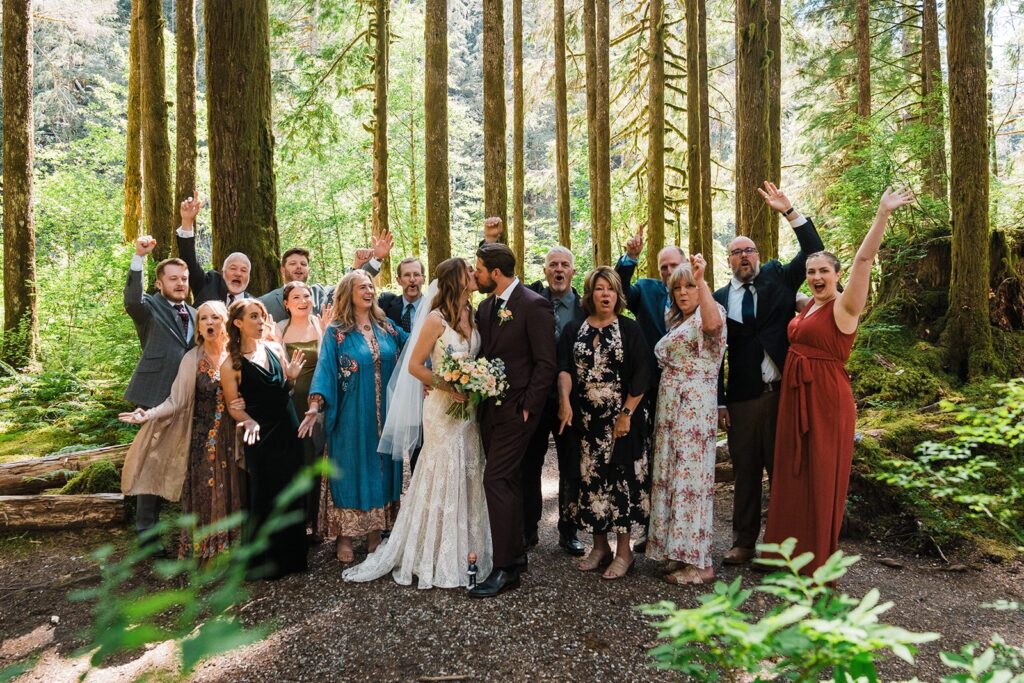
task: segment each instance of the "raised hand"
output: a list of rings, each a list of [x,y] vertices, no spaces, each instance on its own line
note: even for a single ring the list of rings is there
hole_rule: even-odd
[[[901,207],[914,202],[916,198],[912,190],[908,188],[903,188],[894,191],[892,187],[888,187],[883,194],[879,204],[879,211],[890,213]]]
[[[181,225],[184,230],[191,230],[198,215],[203,205],[204,200],[197,190],[194,197],[189,197],[180,203],[180,208]]]
[[[704,279],[704,273],[706,266],[706,262],[702,255],[698,253],[699,254],[691,254],[689,258],[692,273],[695,280],[698,284]]]
[[[133,412],[121,413],[118,415],[118,419],[123,422],[130,424],[143,424],[148,421],[148,416],[146,412],[143,408],[136,408]]]
[[[298,428],[298,438],[307,438],[312,434],[319,412],[319,406],[315,404],[310,406],[308,410],[304,413],[304,417]]]
[[[639,227],[637,233],[626,241],[625,247],[627,256],[635,260],[639,257],[643,249],[644,239],[644,232],[646,224],[642,223]]]
[[[353,270],[357,270],[363,267],[374,255],[374,250],[371,248],[357,248],[355,251],[353,266]]]
[[[484,222],[484,241],[490,243],[494,243],[499,241],[503,232],[503,225],[502,220],[498,217],[487,217]]]
[[[297,348],[293,353],[290,360],[287,364],[285,371],[287,379],[294,381],[299,375],[306,362],[305,352]]]
[[[158,242],[151,236],[145,235],[139,237],[136,241],[136,254],[140,256],[145,256],[151,253],[155,248]]]
[[[379,260],[384,260],[390,253],[394,245],[394,241],[390,231],[386,230],[378,236],[373,245],[372,250],[372,255]]]
[[[252,445],[260,440],[260,425],[254,420],[250,418],[237,425],[238,428],[243,430],[243,441],[248,445]]]
[[[787,211],[792,207],[792,203],[788,198],[783,191],[778,188],[775,184],[765,180],[763,189],[757,187],[757,191],[768,206],[779,213],[783,213]]]
[[[331,323],[334,317],[333,302],[329,302],[322,307],[320,317],[321,327],[324,328]]]

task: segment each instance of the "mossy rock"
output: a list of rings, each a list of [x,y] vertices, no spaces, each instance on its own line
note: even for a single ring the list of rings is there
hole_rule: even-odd
[[[89,465],[68,482],[60,491],[61,494],[81,494],[116,493],[120,492],[121,477],[113,462],[107,459],[103,459]]]

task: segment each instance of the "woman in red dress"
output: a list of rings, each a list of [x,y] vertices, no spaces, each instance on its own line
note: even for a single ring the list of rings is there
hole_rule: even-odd
[[[809,575],[838,549],[838,536],[844,513],[853,452],[856,409],[848,375],[845,369],[868,293],[871,268],[891,213],[915,198],[909,190],[894,191],[890,188],[884,192],[874,221],[857,253],[844,291],[839,291],[840,264],[834,255],[823,251],[806,257],[806,280],[814,299],[788,326],[790,346],[785,363],[780,398],[771,496],[764,543],[780,543],[791,536],[797,538],[796,553],[812,552],[815,558],[800,570]]]

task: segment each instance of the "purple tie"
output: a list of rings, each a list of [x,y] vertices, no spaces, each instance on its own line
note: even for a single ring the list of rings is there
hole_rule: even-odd
[[[188,335],[190,316],[184,304],[179,304],[177,307],[179,317],[181,321],[185,338],[187,339]]]

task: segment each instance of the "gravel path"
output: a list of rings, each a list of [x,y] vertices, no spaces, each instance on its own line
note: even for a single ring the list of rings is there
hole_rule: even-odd
[[[313,550],[310,573],[256,586],[244,614],[254,622],[273,621],[279,628],[265,641],[204,663],[193,675],[196,681],[365,681],[470,680],[649,681],[678,680],[675,676],[651,668],[646,653],[656,634],[633,606],[667,599],[691,607],[702,589],[670,586],[659,579],[658,565],[639,556],[634,571],[621,581],[605,581],[596,573],[582,574],[557,546],[554,503],[557,473],[545,469],[546,508],[538,547],[530,556],[530,569],[520,589],[491,600],[471,601],[459,590],[422,590],[399,586],[388,578],[367,584],[344,584],[330,545]],[[955,572],[936,560],[906,556],[897,548],[879,546],[870,541],[843,542],[843,549],[864,556],[840,586],[854,596],[878,586],[884,598],[899,601],[886,620],[910,629],[943,631],[943,642],[925,647],[915,668],[891,661],[883,665],[882,680],[938,680],[944,671],[936,654],[999,632],[1012,643],[1024,643],[1024,615],[980,609],[980,604],[1002,598],[1023,600],[1022,563],[963,565]],[[53,589],[0,591],[0,636],[9,639],[36,632],[58,611],[63,617],[58,628],[44,628],[52,641],[38,667],[21,680],[53,682],[76,679],[82,667],[66,658],[87,618],[81,607],[61,604]],[[73,582],[88,546],[108,540],[100,531],[82,535],[52,535],[12,558],[0,558],[0,589],[44,584],[57,576]],[[722,556],[730,542],[731,487],[724,485],[717,494],[715,556]],[[143,667],[139,660],[90,676],[90,680],[133,680],[143,670],[170,660],[170,652],[156,648]],[[717,568],[719,579],[730,580],[741,573],[749,586],[759,578],[748,569]],[[10,639],[0,646],[0,667],[11,651]],[[755,596],[751,609],[764,608],[764,599]]]

